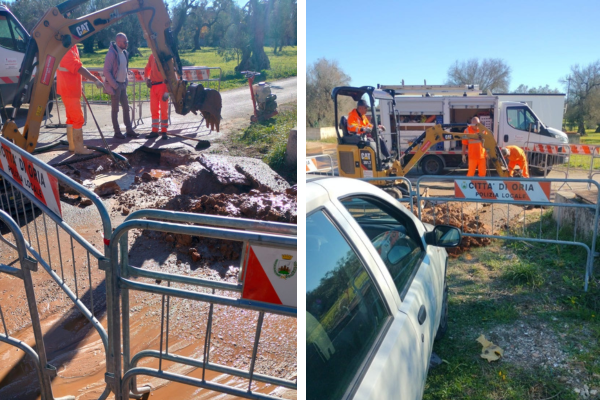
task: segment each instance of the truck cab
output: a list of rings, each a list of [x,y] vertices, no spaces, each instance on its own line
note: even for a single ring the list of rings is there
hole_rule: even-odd
[[[5,106],[11,104],[17,89],[20,69],[30,35],[18,20],[12,13],[6,5],[0,5],[0,89]]]
[[[529,143],[564,144],[568,143],[567,135],[562,131],[546,126],[536,115],[527,104],[516,102],[499,102],[500,114],[499,128],[495,131],[497,141],[500,146],[513,145],[524,147]]]

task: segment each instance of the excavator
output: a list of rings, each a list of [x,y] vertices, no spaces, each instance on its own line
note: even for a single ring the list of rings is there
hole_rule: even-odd
[[[337,153],[339,165],[339,175],[343,177],[358,178],[403,177],[414,167],[430,148],[441,142],[473,139],[481,140],[483,147],[487,150],[489,158],[500,177],[509,177],[507,164],[500,151],[493,134],[483,124],[478,124],[479,133],[470,134],[445,131],[444,127],[457,126],[457,124],[442,125],[438,124],[427,129],[418,137],[402,152],[390,151],[390,157],[384,157],[380,148],[378,123],[372,117],[371,143],[366,132],[360,135],[349,134],[346,117],[342,116],[337,125],[338,117],[338,96],[348,96],[355,102],[366,97],[370,106],[371,116],[376,116],[375,98],[392,102],[392,114],[395,115],[393,107],[395,94],[391,88],[383,90],[368,86],[362,87],[337,87],[333,89],[331,95],[334,105],[336,131],[338,139]],[[393,197],[400,198],[409,193],[402,180],[375,180],[369,182],[381,188]],[[408,162],[403,161],[413,150],[416,150]]]
[[[221,117],[221,97],[218,91],[206,89],[200,84],[191,84],[183,79],[182,66],[173,35],[170,28],[171,22],[163,0],[127,0],[79,18],[73,19],[67,17],[74,9],[89,0],[68,0],[48,10],[32,30],[21,66],[17,92],[12,103],[14,109],[11,117],[3,126],[2,135],[30,153],[35,150],[56,70],[62,58],[71,47],[115,23],[128,15],[137,14],[146,40],[157,62],[159,70],[166,82],[175,110],[178,114],[185,115],[191,111],[196,115],[199,110],[205,118],[206,125],[218,131]],[[17,113],[24,101],[29,85],[33,85],[26,122],[21,134],[15,122]]]

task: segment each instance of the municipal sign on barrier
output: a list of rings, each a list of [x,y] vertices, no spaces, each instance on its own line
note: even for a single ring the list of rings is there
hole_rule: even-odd
[[[293,250],[271,247],[256,245],[249,245],[248,248],[245,266],[245,277],[242,298],[248,300],[253,300],[268,303],[288,306],[297,307],[297,251]]]
[[[37,166],[34,162],[22,157],[16,152],[14,152],[7,146],[3,143],[0,148],[0,167],[5,172],[11,175],[15,181],[32,194],[52,211],[62,218],[61,206],[59,199],[58,179]]]
[[[468,180],[455,180],[455,197],[459,198],[479,200],[483,199],[488,200],[504,200],[542,202],[550,202],[551,182],[504,181]]]

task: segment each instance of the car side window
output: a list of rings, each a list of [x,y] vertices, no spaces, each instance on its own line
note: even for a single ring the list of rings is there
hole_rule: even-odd
[[[381,332],[390,318],[390,313],[365,267],[351,246],[325,213],[321,210],[308,216],[306,232],[307,242],[306,331],[307,399],[341,399],[355,378],[360,374],[361,366],[374,347]]]
[[[388,269],[394,281],[396,287],[402,298],[408,290],[416,271],[420,265],[425,253],[420,236],[413,222],[407,217],[403,218],[399,211],[391,209],[379,200],[366,197],[352,197],[341,200],[341,202],[365,233],[379,254],[382,260]]]

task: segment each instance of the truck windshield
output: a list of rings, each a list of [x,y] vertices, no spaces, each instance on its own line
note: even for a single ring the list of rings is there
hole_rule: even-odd
[[[14,21],[13,17],[9,13],[3,12],[0,15],[0,46],[10,50],[21,52],[25,52],[27,35],[20,25]]]
[[[535,126],[537,122],[537,118],[535,116],[528,107],[522,106],[524,107],[508,107],[507,112],[508,124],[512,127],[519,130],[526,131],[530,131],[530,124],[534,124],[531,127],[531,132],[535,131]]]

